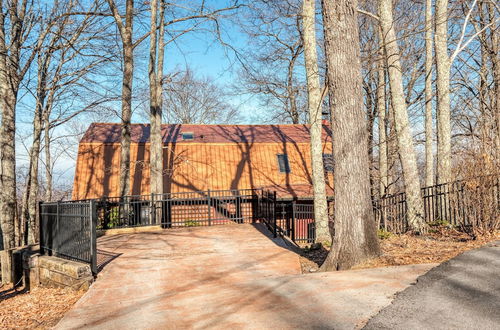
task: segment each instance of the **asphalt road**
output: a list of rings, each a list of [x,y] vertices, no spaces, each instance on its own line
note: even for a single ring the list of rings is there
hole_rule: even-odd
[[[390,305],[382,310],[368,322],[364,329],[500,329],[500,240],[484,247],[464,253],[451,260],[440,265],[419,278],[416,284],[399,293]]]

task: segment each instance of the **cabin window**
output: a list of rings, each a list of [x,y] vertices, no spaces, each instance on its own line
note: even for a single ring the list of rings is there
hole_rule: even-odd
[[[186,132],[182,133],[182,139],[185,140],[193,140],[194,138],[194,133],[190,132]]]
[[[278,154],[277,156],[279,168],[280,173],[291,173],[287,154]]]
[[[333,154],[323,154],[323,160],[324,170],[327,172],[332,172],[334,171],[334,167]]]

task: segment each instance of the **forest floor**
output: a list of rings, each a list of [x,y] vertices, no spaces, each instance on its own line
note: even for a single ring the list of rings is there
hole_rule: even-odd
[[[404,234],[398,235],[387,233],[383,233],[380,242],[382,253],[380,257],[368,261],[353,268],[355,269],[374,268],[379,267],[431,263],[442,263],[466,251],[478,248],[492,241],[500,238],[500,232],[493,235],[473,239],[465,233],[453,228],[442,226],[432,227],[431,232],[424,236],[417,236],[409,234]],[[329,251],[329,247],[322,246],[317,248],[303,245],[302,254],[300,258],[302,273],[316,272],[325,259]]]
[[[26,290],[22,287],[14,289],[11,285],[0,287],[0,328],[5,329],[50,329],[56,325],[63,316],[80,298],[84,292],[80,291],[76,292],[72,290],[51,288],[36,287],[29,291]]]

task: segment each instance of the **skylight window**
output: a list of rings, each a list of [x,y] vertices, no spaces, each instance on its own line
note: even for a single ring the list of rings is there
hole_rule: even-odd
[[[194,133],[190,132],[183,132],[182,135],[182,139],[185,140],[194,140]]]

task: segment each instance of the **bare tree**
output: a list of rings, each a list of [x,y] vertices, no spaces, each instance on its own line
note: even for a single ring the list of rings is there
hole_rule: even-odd
[[[357,1],[337,0],[323,0],[323,24],[325,40],[325,48],[328,70],[328,84],[329,88],[333,138],[334,167],[335,179],[334,184],[335,200],[333,240],[332,248],[321,268],[323,271],[348,269],[368,258],[376,256],[380,253],[379,246],[373,214],[370,189],[368,150],[368,140],[365,115],[363,111],[363,103],[357,7]]]
[[[438,139],[437,158],[437,173],[438,183],[450,182],[452,178],[451,135],[451,110],[450,89],[451,69],[454,62],[459,56],[474,40],[478,36],[487,29],[498,24],[498,18],[493,17],[493,19],[473,34],[469,33],[472,15],[479,0],[475,0],[468,2],[464,2],[466,8],[455,46],[451,54],[447,53],[450,48],[448,30],[448,24],[450,20],[448,8],[448,0],[436,0],[435,7],[435,41],[436,75],[437,111],[437,135]],[[500,120],[497,114],[497,120]],[[494,33],[495,37],[498,32]]]
[[[425,186],[432,186],[434,183],[434,165],[433,142],[433,97],[434,95],[432,87],[433,51],[433,27],[432,0],[426,0],[425,11],[425,49],[426,47],[425,56]]]
[[[30,40],[27,36],[31,30],[37,23],[37,18],[31,2],[26,0],[21,1],[15,0],[7,2],[0,0],[0,105],[1,111],[0,144],[0,221],[3,238],[3,248],[7,250],[15,247],[15,225],[17,217],[16,178],[16,158],[15,143],[17,98],[21,83],[36,55],[36,42],[32,44],[29,51],[23,55],[23,51],[27,48]],[[7,283],[11,281],[10,264],[10,258],[2,258],[2,282]]]
[[[159,194],[163,193],[163,143],[161,131],[162,117],[162,82],[163,74],[164,52],[165,45],[164,38],[164,15],[165,1],[161,0],[159,4],[157,0],[151,0],[151,7],[150,45],[149,68],[150,104],[150,121],[151,125],[150,144],[150,170],[151,181],[150,188],[152,194]]]
[[[95,42],[102,42],[103,27],[97,23],[97,17],[90,14],[80,17],[66,15],[79,5],[76,1],[61,3],[56,3],[41,15],[40,35],[46,35],[45,41],[39,40],[37,47],[36,85],[34,94],[35,106],[33,121],[32,145],[29,151],[29,169],[22,209],[22,223],[27,223],[27,243],[32,244],[36,242],[38,237],[38,227],[36,213],[36,206],[39,199],[39,162],[42,143],[42,131],[45,130],[44,145],[46,160],[46,189],[46,199],[50,201],[52,197],[52,182],[50,138],[50,131],[98,104],[109,100],[91,92],[93,84],[87,77],[103,64],[109,61],[109,56],[105,56],[101,49],[93,49]],[[69,101],[63,100],[63,96],[73,99],[68,111],[62,111],[54,118],[50,117],[55,106],[61,107],[63,102],[69,105]],[[78,97],[78,90],[87,92],[86,97],[93,95],[94,99],[81,106],[76,101]],[[79,57],[83,53],[87,55],[83,58]]]
[[[382,197],[386,195],[389,184],[388,157],[388,138],[386,120],[387,120],[386,115],[387,111],[386,100],[386,59],[384,49],[382,33],[379,30],[379,57],[377,65],[377,70],[378,82],[376,91],[378,116],[379,153],[379,171],[380,179],[379,196]]]
[[[419,176],[414,148],[407,111],[404,93],[399,48],[394,27],[392,0],[379,0],[379,15],[388,64],[388,70],[392,101],[399,152],[402,166],[406,192],[408,209],[408,222],[412,230],[418,233],[426,233],[427,227],[424,218],[423,200],[420,194],[420,189]]]
[[[123,68],[122,87],[121,134],[120,180],[120,196],[125,196],[130,194],[130,146],[131,140],[130,131],[130,127],[132,112],[132,89],[134,66],[134,58],[133,53],[134,49],[137,44],[134,44],[133,39],[134,0],[126,0],[125,16],[123,18],[119,12],[116,4],[114,0],[107,0],[110,9],[119,31],[122,43],[122,52]]]
[[[304,0],[302,8],[302,20],[303,32],[302,30],[308,94],[308,103],[310,130],[311,158],[312,170],[312,179],[314,194],[314,208],[316,239],[317,242],[331,242],[328,223],[328,213],[326,195],[326,189],[323,160],[322,127],[322,109],[321,105],[322,101],[318,63],[316,37],[315,0]]]
[[[435,30],[436,73],[437,109],[437,134],[438,138],[437,155],[437,175],[438,183],[445,183],[451,181],[451,126],[450,119],[451,115],[450,110],[450,71],[451,65],[448,53],[448,0],[436,0],[435,5]]]
[[[244,31],[248,36],[250,43],[243,52],[242,67],[239,75],[242,81],[236,88],[239,92],[257,96],[262,106],[266,108],[267,112],[266,120],[291,122],[295,124],[307,122],[306,95],[305,81],[298,71],[303,62],[302,56],[304,51],[300,24],[301,0],[273,1],[260,0],[252,2],[245,14],[245,20],[239,23]]]
[[[177,70],[166,75],[163,79],[163,101],[165,109],[163,116],[165,122],[170,123],[199,124],[217,124],[234,123],[239,120],[238,111],[228,100],[229,95],[227,89],[215,83],[211,77],[197,77],[195,73],[191,68],[188,67],[184,70]]]

